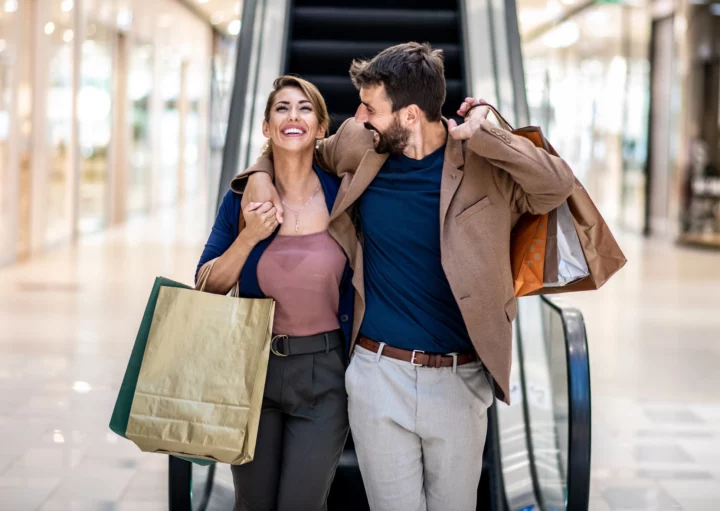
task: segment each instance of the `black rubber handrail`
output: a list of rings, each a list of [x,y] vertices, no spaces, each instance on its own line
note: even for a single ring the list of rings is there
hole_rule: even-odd
[[[586,328],[582,314],[578,309],[561,307],[543,296],[543,302],[561,315],[566,347],[568,398],[569,408],[568,412],[569,434],[567,472],[567,490],[566,505],[569,510],[587,510],[589,505],[591,458],[591,392],[589,358]]]

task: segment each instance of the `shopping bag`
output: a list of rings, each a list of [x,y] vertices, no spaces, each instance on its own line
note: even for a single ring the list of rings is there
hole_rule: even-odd
[[[511,237],[511,266],[515,283],[515,296],[519,296],[593,290],[598,289],[626,264],[626,259],[607,225],[582,184],[576,178],[574,191],[564,204],[548,215],[523,214],[515,225]],[[557,157],[557,152],[543,135],[541,129],[533,126],[514,129],[493,106],[483,102],[495,115],[502,128],[529,140],[536,146]],[[539,259],[534,253],[539,246],[544,247]],[[556,278],[553,266],[556,260],[558,273]],[[554,212],[555,219],[553,224],[548,223]],[[540,242],[540,237],[545,241],[544,246]],[[547,225],[545,229],[540,228],[543,224]]]
[[[126,436],[143,450],[234,464],[246,463],[253,460],[269,357],[275,302],[270,299],[251,299],[205,293],[197,290],[161,286],[154,311],[127,425]],[[199,278],[198,287],[202,289],[213,264]]]
[[[553,226],[548,228],[548,234],[546,248],[545,270],[543,283],[545,287],[563,287],[569,284],[583,279],[589,276],[589,271],[573,221],[574,220],[566,201],[548,215],[548,223]]]
[[[511,265],[514,278],[514,288],[516,296],[523,296],[542,287],[544,279],[544,270],[546,255],[546,243],[549,220],[547,216],[523,215],[518,221],[515,228],[516,234],[513,247],[516,251],[511,261]]]
[[[146,346],[152,320],[161,287],[188,289],[193,289],[189,286],[161,277],[157,277],[153,285],[141,322],[117,398],[109,426],[112,431],[123,438],[128,438],[126,433],[131,409]],[[209,460],[184,458],[201,465],[208,465],[213,462]]]

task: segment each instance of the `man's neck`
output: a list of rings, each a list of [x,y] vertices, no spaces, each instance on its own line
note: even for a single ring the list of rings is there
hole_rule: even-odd
[[[404,155],[413,159],[419,160],[431,154],[447,143],[447,129],[442,121],[437,122],[421,122],[413,132],[408,145],[403,152]]]

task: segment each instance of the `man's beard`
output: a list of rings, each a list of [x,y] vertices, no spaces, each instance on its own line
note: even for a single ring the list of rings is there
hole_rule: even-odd
[[[364,123],[365,128],[377,132],[379,137],[375,147],[376,153],[402,153],[409,143],[410,131],[402,126],[397,116],[393,116],[393,120],[389,127],[382,133],[369,123]]]

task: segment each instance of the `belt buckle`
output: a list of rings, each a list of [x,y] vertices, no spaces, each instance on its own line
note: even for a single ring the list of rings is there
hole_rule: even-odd
[[[420,363],[415,363],[415,359],[417,354],[420,353],[425,353],[425,351],[423,350],[413,350],[410,362],[412,366],[417,367],[422,367],[425,365]]]
[[[277,356],[283,357],[287,357],[288,355],[284,353],[279,352],[276,348],[276,341],[281,338],[288,339],[288,335],[276,335],[276,336],[272,338],[271,343],[270,349],[273,354]]]

